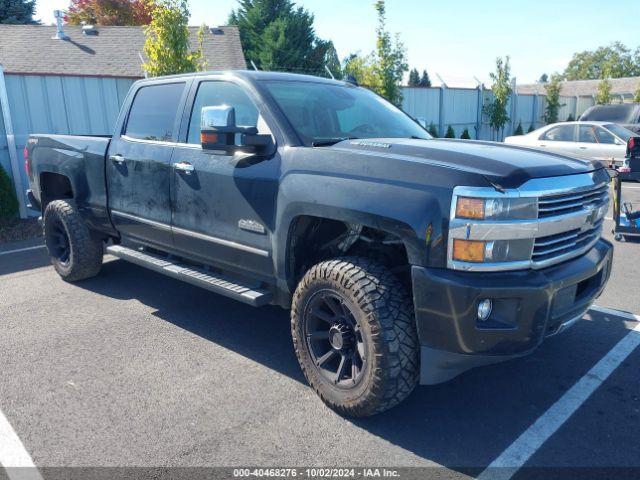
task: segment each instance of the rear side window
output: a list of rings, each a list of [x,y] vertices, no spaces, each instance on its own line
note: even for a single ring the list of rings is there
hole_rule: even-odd
[[[139,139],[157,141],[173,141],[175,137],[174,130],[178,109],[185,85],[184,83],[173,83],[148,86],[140,88],[137,92],[130,111],[125,133],[129,137]]]
[[[584,143],[599,143],[596,134],[596,127],[592,125],[579,125],[579,142]]]
[[[552,128],[548,130],[541,136],[540,140],[557,141],[561,141],[570,142],[574,141],[574,125],[561,125]]]

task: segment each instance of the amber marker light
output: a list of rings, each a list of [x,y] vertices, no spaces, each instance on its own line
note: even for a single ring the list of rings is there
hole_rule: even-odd
[[[458,197],[456,205],[456,218],[477,219],[483,220],[485,216],[484,205],[485,207],[485,200],[480,198]]]
[[[218,142],[218,134],[216,133],[212,133],[202,132],[201,135],[201,143],[207,143],[214,144]]]
[[[486,242],[482,241],[477,241],[454,239],[453,242],[453,260],[467,262],[480,263],[484,261],[485,257],[485,246]]]

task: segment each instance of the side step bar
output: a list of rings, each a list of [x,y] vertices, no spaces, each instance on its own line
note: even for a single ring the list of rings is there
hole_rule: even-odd
[[[269,304],[272,298],[271,293],[256,286],[242,284],[235,280],[220,274],[216,274],[199,268],[171,261],[161,256],[119,245],[111,245],[106,248],[106,252],[119,258],[185,282],[257,307]]]

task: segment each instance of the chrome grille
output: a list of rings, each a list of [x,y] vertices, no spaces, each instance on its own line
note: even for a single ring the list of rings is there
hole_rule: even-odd
[[[559,234],[537,238],[535,241],[532,256],[532,261],[537,264],[554,260],[558,257],[587,248],[597,241],[601,237],[604,219],[600,219],[593,227],[585,230],[579,229],[572,230]]]
[[[589,205],[600,205],[608,201],[608,184],[600,184],[578,192],[540,197],[539,202],[538,218],[545,218],[575,212],[582,210]]]
[[[538,200],[538,219],[546,221],[554,221],[556,217],[569,218],[562,216],[586,214],[587,218],[584,224],[566,231],[536,238],[534,244],[531,260],[533,265],[537,268],[548,266],[576,256],[592,247],[602,235],[604,219],[604,213],[601,208],[608,208],[609,196],[608,191],[609,187],[608,183],[600,183],[580,190],[567,193],[541,196]]]

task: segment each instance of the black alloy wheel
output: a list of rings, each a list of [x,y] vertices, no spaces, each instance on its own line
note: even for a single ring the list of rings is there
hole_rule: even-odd
[[[324,290],[316,293],[308,303],[305,318],[305,331],[309,352],[314,363],[324,378],[341,388],[351,388],[361,380],[366,367],[365,342],[359,325],[345,298],[338,293],[330,290]]]

